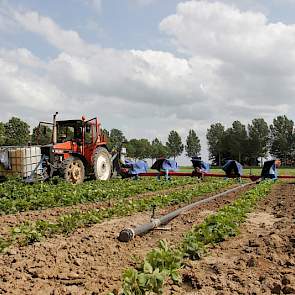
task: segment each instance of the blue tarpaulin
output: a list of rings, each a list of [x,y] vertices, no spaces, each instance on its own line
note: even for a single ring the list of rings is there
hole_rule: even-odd
[[[178,165],[176,161],[175,160],[160,158],[162,159],[157,159],[153,165],[152,165],[151,169],[154,169],[160,171],[177,171],[178,169]]]
[[[238,176],[242,176],[243,174],[243,166],[238,162],[234,160],[228,160],[222,168],[225,171],[226,175],[230,175],[233,174]]]
[[[162,170],[169,171],[177,171],[178,169],[178,165],[176,161],[174,160],[169,159],[165,159],[165,161],[163,161],[162,168]]]
[[[148,170],[148,164],[144,161],[142,160],[134,162],[131,161],[126,159],[125,161],[125,165],[128,166],[129,170],[128,173],[132,175],[136,175],[142,173],[146,173]]]
[[[202,162],[201,166],[203,166],[201,168],[202,172],[209,173],[210,171],[210,164],[208,163]]]

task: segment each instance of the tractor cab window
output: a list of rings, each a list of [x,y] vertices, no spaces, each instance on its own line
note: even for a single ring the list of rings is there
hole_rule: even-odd
[[[70,126],[60,126],[58,129],[58,142],[63,142],[70,141],[74,139],[75,129],[74,127]]]
[[[86,122],[85,123],[85,142],[86,144],[90,144],[95,142],[97,138],[97,130],[96,126],[97,124],[96,119],[92,119]]]
[[[90,123],[87,123],[85,127],[85,143],[87,144],[91,144],[92,142],[92,129],[93,129]]]

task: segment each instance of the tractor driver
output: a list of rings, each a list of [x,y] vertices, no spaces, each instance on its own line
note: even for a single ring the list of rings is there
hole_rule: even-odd
[[[74,128],[74,135],[73,139],[79,144],[80,143],[82,143],[82,127],[77,126],[77,127]]]

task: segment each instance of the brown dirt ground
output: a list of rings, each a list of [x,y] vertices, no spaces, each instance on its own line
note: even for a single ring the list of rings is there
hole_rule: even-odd
[[[189,230],[193,224],[201,222],[207,215],[237,198],[238,194],[232,193],[225,197],[215,200],[209,204],[203,205],[173,220],[168,226],[173,230],[156,230],[142,237],[137,237],[129,243],[120,243],[117,239],[118,233],[124,228],[140,224],[149,221],[150,213],[142,213],[124,218],[111,220],[91,227],[78,230],[68,237],[58,236],[36,244],[24,247],[13,247],[5,254],[0,256],[0,294],[106,294],[115,288],[120,288],[122,270],[135,264],[134,257],[143,257],[151,248],[155,247],[160,239],[165,239],[172,243],[179,243],[183,233]],[[167,209],[156,212],[160,214],[167,213]]]
[[[240,235],[224,242],[212,249],[210,255],[198,261],[193,262],[189,262],[183,271],[185,283],[181,288],[176,286],[170,287],[166,294],[210,295],[245,294],[253,295],[268,294],[295,294],[295,184],[288,184],[284,183],[275,187],[269,197],[261,202],[255,212],[249,215],[247,222],[242,226]]]

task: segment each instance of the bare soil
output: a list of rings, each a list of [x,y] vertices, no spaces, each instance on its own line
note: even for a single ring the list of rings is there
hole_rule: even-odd
[[[39,243],[24,247],[13,247],[5,254],[0,256],[0,294],[105,294],[120,287],[122,270],[135,264],[135,257],[142,258],[151,248],[155,247],[160,239],[165,239],[174,244],[179,243],[184,232],[188,231],[193,225],[200,222],[209,214],[237,198],[239,194],[234,193],[201,206],[173,220],[166,230],[155,230],[142,237],[137,237],[129,243],[120,243],[117,239],[119,232],[124,228],[144,223],[150,220],[150,212],[142,213],[119,219],[115,219],[87,228],[79,229],[68,237],[58,236]],[[174,208],[170,207],[160,211],[156,214],[165,214]]]
[[[270,196],[260,203],[256,211],[250,215],[246,223],[242,226],[240,235],[224,242],[212,249],[210,255],[198,261],[192,262],[188,262],[183,272],[185,283],[181,287],[173,286],[167,289],[167,294],[200,294],[205,295],[247,294],[251,295],[270,294],[295,294],[295,185],[286,183],[276,186]]]

